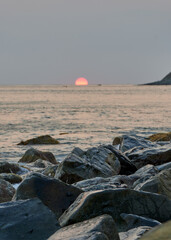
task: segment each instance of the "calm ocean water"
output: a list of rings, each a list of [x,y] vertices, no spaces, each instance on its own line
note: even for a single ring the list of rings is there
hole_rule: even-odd
[[[50,151],[55,155],[57,160],[61,161],[76,146],[84,149],[102,144],[111,143],[114,137],[123,134],[137,134],[143,136],[147,136],[153,133],[171,131],[171,86],[118,86],[114,85],[110,86],[87,86],[83,87],[73,86],[53,86],[0,86],[0,160],[18,161],[30,146],[17,146],[18,142],[41,135],[49,134],[59,140],[62,144],[58,145],[34,146],[36,149]],[[69,133],[65,135],[60,135],[60,133]]]

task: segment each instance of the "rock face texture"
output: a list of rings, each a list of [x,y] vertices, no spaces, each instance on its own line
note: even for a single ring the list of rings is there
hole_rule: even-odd
[[[141,192],[128,189],[120,189],[116,190],[108,190],[100,191],[88,192],[81,194],[76,200],[69,208],[59,219],[60,225],[64,226],[85,220],[89,218],[104,214],[108,214],[112,216],[116,223],[121,223],[122,218],[121,220],[120,213],[128,213],[150,218],[163,222],[169,220],[171,217],[171,201],[166,197],[162,195],[151,193],[145,192]]]
[[[170,240],[171,238],[171,221],[169,221],[153,229],[144,235],[141,239],[142,240],[159,240],[157,239],[164,240]]]
[[[137,168],[140,168],[148,164],[157,165],[163,164],[166,163],[171,162],[171,145],[169,144],[167,145],[154,148],[147,148],[140,150],[133,149],[126,152],[127,157],[135,164]]]
[[[30,200],[21,201],[13,202],[8,202],[0,205],[0,239],[5,240],[21,240],[25,239],[30,240],[45,240],[60,228],[55,216],[40,200],[36,199],[32,199]]]
[[[54,155],[50,152],[43,152],[33,148],[32,148],[28,150],[27,150],[23,156],[19,161],[20,162],[29,163],[34,162],[38,159],[40,159],[48,161],[52,163],[53,164],[57,164],[57,162]]]
[[[171,72],[165,76],[162,80],[158,81],[145,84],[143,85],[171,85]]]
[[[45,135],[41,136],[34,138],[24,141],[22,141],[16,145],[27,145],[31,144],[29,145],[36,144],[59,144],[59,141],[55,139],[48,135]]]
[[[160,133],[154,134],[148,137],[149,140],[153,142],[157,141],[155,142],[162,141],[171,141],[171,132],[167,132],[169,133]]]
[[[83,191],[77,188],[66,184],[59,180],[51,178],[49,178],[43,175],[38,173],[35,173],[30,175],[22,182],[18,188],[14,197],[14,200],[21,200],[28,199],[36,197],[38,198],[55,213],[57,217],[58,217],[73,203],[80,193]]]
[[[20,168],[18,164],[12,163],[11,163],[4,161],[5,162],[0,162],[0,173],[16,173],[20,171]]]
[[[124,155],[120,151],[116,149],[111,145],[106,146],[101,146],[97,148],[92,148],[85,152],[75,149],[70,155],[69,154],[65,160],[60,163],[55,175],[55,177],[63,181],[71,184],[80,181],[96,177],[108,177],[116,175],[120,173],[122,174],[126,173],[130,174],[135,172],[137,170],[133,163]]]
[[[65,227],[58,231],[49,238],[48,240],[92,240],[120,240],[114,221],[111,216],[107,215],[104,215],[94,218],[81,222]]]
[[[12,173],[0,173],[0,179],[4,179],[4,180],[9,182],[13,184],[16,183],[18,183],[22,181],[22,177],[16,174]]]
[[[13,186],[8,182],[2,179],[0,179],[0,203],[4,202],[11,201],[15,193],[15,190]]]

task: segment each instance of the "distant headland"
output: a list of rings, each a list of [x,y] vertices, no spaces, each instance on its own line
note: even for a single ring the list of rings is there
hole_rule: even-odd
[[[171,72],[165,76],[162,80],[149,83],[143,84],[141,85],[171,85]]]

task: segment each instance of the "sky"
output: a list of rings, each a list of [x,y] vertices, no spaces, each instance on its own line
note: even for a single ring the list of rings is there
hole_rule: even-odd
[[[86,78],[90,84],[134,84],[145,83],[160,80],[171,71],[171,0],[78,0],[0,0],[0,84],[74,84],[75,80],[80,77]]]

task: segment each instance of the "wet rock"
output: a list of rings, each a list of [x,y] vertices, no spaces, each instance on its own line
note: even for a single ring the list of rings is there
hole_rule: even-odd
[[[169,133],[157,133],[152,135],[148,137],[149,140],[153,142],[164,141],[171,141],[171,132],[167,132]]]
[[[125,232],[120,232],[119,234],[120,240],[136,240],[141,239],[142,236],[151,229],[151,227],[145,226],[139,226],[141,227],[133,228]]]
[[[105,190],[121,188],[126,188],[132,186],[134,179],[133,179],[128,176],[120,175],[116,175],[118,176],[115,176],[107,178],[98,177],[81,181],[80,181],[72,185],[75,186],[81,189],[86,192],[87,191]]]
[[[4,179],[4,180],[9,182],[13,184],[16,183],[18,183],[22,181],[22,177],[16,174],[12,173],[1,173],[0,175],[0,179]]]
[[[21,240],[25,239],[30,240],[45,240],[60,228],[55,216],[40,200],[36,199],[31,199],[31,200],[3,203],[5,204],[0,204],[0,229],[1,227],[0,234],[0,239],[5,240]]]
[[[38,159],[40,159],[48,161],[52,163],[53,164],[57,164],[57,162],[54,155],[50,152],[43,152],[33,148],[29,149],[28,149],[23,156],[19,161],[19,162],[23,162],[28,163],[34,162]]]
[[[41,173],[49,177],[54,177],[57,169],[58,167],[58,163],[57,165],[53,165],[48,167],[44,169]]]
[[[83,156],[85,153],[83,150],[78,147],[77,147],[73,149],[71,153],[76,155],[80,157],[84,157]]]
[[[144,234],[144,236],[140,239],[143,240],[170,240],[171,238],[171,221],[169,221],[165,223],[160,225],[160,226],[154,228],[148,232]]]
[[[171,201],[166,196],[152,193],[136,191],[127,189],[119,189],[115,190],[109,190],[97,191],[82,193],[68,209],[63,214],[59,219],[60,225],[64,226],[89,219],[103,214],[108,214],[112,216],[119,228],[120,228],[123,221],[120,216],[121,213],[128,213],[150,218],[163,222],[169,220],[171,217]]]
[[[42,136],[41,136],[34,138],[24,141],[22,141],[16,145],[21,145],[36,144],[59,144],[59,141],[55,139],[48,135],[44,135]]]
[[[116,167],[115,170],[104,160],[108,161],[109,158],[98,158],[98,156],[94,156],[92,160],[93,161],[81,158],[74,154],[71,154],[67,156],[67,157],[64,161],[60,163],[55,175],[55,178],[57,178],[67,183],[71,184],[85,179],[89,179],[98,176],[102,177],[106,177],[114,175],[120,170],[120,163],[114,160],[112,155],[110,158],[113,159],[113,165],[117,166]]]
[[[8,182],[2,179],[0,179],[0,203],[10,201],[12,200],[13,196],[15,193],[15,188]]]
[[[21,170],[18,164],[6,162],[4,161],[5,162],[0,162],[0,173],[16,173],[20,171]]]
[[[81,192],[83,191],[77,188],[66,184],[57,179],[49,178],[41,174],[37,173],[32,173],[34,174],[29,175],[19,186],[13,199],[16,200],[21,200],[28,199],[36,197],[38,198],[55,213],[57,217],[58,217],[72,204]]]
[[[126,152],[127,157],[134,163],[137,168],[140,168],[148,164],[157,165],[159,165],[170,162],[171,160],[171,146],[169,143],[168,145],[162,146],[155,148],[146,148],[142,150],[131,150]]]
[[[142,226],[154,227],[161,224],[159,221],[149,218],[147,218],[133,214],[129,214],[123,213],[120,215],[122,219],[126,222],[127,226],[127,230],[128,229],[136,228]]]
[[[114,138],[113,143],[113,145],[118,143],[118,140],[116,139],[122,139],[121,144],[121,151],[124,152],[125,152],[131,149],[135,148],[136,149],[140,149],[138,150],[151,147],[158,147],[158,144],[154,143],[153,143],[150,141],[140,136],[134,135],[133,136],[123,135],[124,136]]]
[[[156,167],[158,170],[159,171],[166,170],[171,168],[171,162],[169,162],[161,165],[157,165]]]
[[[61,229],[51,236],[48,240],[89,240],[106,240],[110,239],[115,240],[119,240],[119,237],[114,221],[111,216],[107,215],[103,215],[98,217],[94,218],[68,226]]]
[[[133,188],[136,190],[146,191],[150,192],[157,193],[165,195],[170,199],[171,199],[171,169],[167,169],[169,170],[164,170],[158,174],[156,176],[152,177],[146,181],[135,186],[137,187]]]

